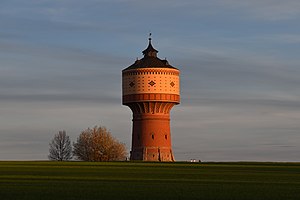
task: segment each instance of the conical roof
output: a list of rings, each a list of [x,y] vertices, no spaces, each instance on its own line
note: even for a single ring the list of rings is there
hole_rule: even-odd
[[[149,38],[149,40],[148,47],[143,51],[142,52],[144,56],[142,59],[138,59],[131,65],[125,69],[123,70],[128,70],[142,68],[171,68],[176,69],[176,68],[170,65],[166,59],[163,60],[158,58],[157,55],[158,51],[153,47],[151,42],[151,38]]]
[[[152,46],[151,42],[151,38],[149,38],[149,43],[147,48],[143,51],[142,52],[144,56],[155,57],[157,56],[158,51]]]

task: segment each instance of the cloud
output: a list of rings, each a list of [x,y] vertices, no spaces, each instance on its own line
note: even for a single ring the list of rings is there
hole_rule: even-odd
[[[254,0],[250,1],[244,0],[211,0],[213,1],[195,0],[184,1],[176,0],[168,0],[162,1],[158,0],[154,0],[150,2],[146,1],[130,0],[121,0],[103,1],[91,0],[82,2],[77,0],[47,1],[26,1],[26,3],[17,0],[10,4],[5,2],[1,7],[0,14],[8,16],[13,16],[24,15],[28,18],[34,19],[38,16],[43,19],[47,19],[51,21],[62,22],[75,22],[84,24],[90,22],[94,23],[96,18],[91,18],[89,14],[91,13],[103,16],[111,16],[110,21],[127,21],[123,16],[130,18],[138,14],[143,14],[144,19],[149,19],[153,14],[163,16],[165,17],[160,19],[165,21],[165,18],[172,16],[176,18],[178,17],[174,14],[179,12],[183,14],[178,19],[187,17],[188,16],[198,17],[207,16],[234,16],[238,15],[244,18],[259,19],[275,21],[280,20],[288,20],[297,18],[300,14],[300,4],[298,0],[288,0],[284,1],[278,0]],[[96,20],[101,24],[110,25],[101,20]],[[119,16],[119,19],[116,19],[112,16]],[[130,20],[135,24],[136,20]],[[11,6],[16,4],[19,6]]]
[[[231,8],[235,10],[240,10],[241,12],[245,12],[247,13],[254,18],[269,20],[284,20],[293,19],[300,16],[300,2],[297,0],[288,0],[284,1],[278,0],[254,0],[250,1],[230,0],[218,0],[214,2],[216,2],[227,7]]]
[[[52,46],[37,46],[19,43],[4,43],[2,42],[0,46],[0,52],[3,52],[1,61],[0,76],[1,92],[0,99],[3,101],[9,101],[14,99],[19,102],[23,100],[25,101],[38,100],[42,101],[59,100],[71,101],[78,100],[97,101],[116,102],[115,98],[120,90],[120,70],[124,60],[115,56],[106,54],[101,54],[96,52],[72,48],[64,48]],[[108,85],[105,83],[114,78],[116,81]]]
[[[299,123],[300,117],[300,111],[299,68],[294,61],[286,61],[281,58],[253,54],[248,52],[244,49],[240,52],[222,50],[219,54],[220,49],[214,50],[197,49],[187,47],[182,57],[177,57],[175,63],[179,63],[182,75],[181,79],[182,83],[181,87],[182,99],[181,105],[175,107],[172,113],[172,120],[175,151],[179,157],[199,158],[205,160],[241,160],[244,154],[250,160],[297,160],[295,151],[299,151],[298,144],[299,138],[298,134],[300,129]],[[259,143],[267,141],[274,144],[281,144],[267,147]],[[266,151],[265,154],[258,155],[258,151]],[[284,156],[287,152],[291,154]],[[232,152],[239,151],[237,154]]]
[[[290,44],[298,45],[299,42],[300,44],[300,34],[277,34],[273,35],[267,35],[256,38],[259,39],[269,41],[273,43],[277,43]]]
[[[13,0],[0,3],[0,23],[2,28],[0,34],[0,151],[10,153],[10,157],[33,159],[46,158],[49,139],[59,130],[66,129],[74,140],[82,129],[96,125],[105,125],[122,141],[130,145],[132,112],[121,104],[121,70],[130,65],[146,46],[149,28],[154,32],[153,44],[158,49],[160,58],[167,57],[171,64],[181,69],[182,103],[172,109],[172,134],[175,154],[178,160],[192,157],[207,160],[239,160],[243,159],[278,160],[297,160],[296,154],[299,150],[299,129],[300,75],[298,49],[299,38],[296,27],[290,26],[294,19],[299,18],[299,7],[296,1],[274,1],[268,0],[240,1],[234,0],[190,1],[168,0],[164,1],[110,0],[103,1],[91,0],[87,1],[71,0],[17,1]],[[0,159],[9,158],[1,153]]]
[[[182,104],[172,110],[172,133],[175,155],[180,158],[192,158],[204,160],[237,160],[286,161],[291,160],[295,161],[298,159],[295,152],[299,152],[299,131],[300,127],[298,122],[300,121],[299,110],[296,106],[287,110],[285,106],[277,108],[277,103],[270,106],[268,101],[264,106],[259,101],[250,106],[246,104],[249,102],[239,101],[241,102],[234,101],[227,104],[220,99],[220,102],[215,102],[199,101],[197,106],[184,105],[184,99]],[[265,152],[261,155],[259,152]]]
[[[25,102],[57,102],[55,101],[71,102],[76,101],[84,103],[97,103],[97,104],[101,103],[112,104],[116,104],[120,103],[120,97],[111,96],[108,94],[100,94],[96,95],[79,93],[75,94],[69,94],[63,93],[65,94],[3,94],[0,95],[0,100],[3,101],[16,102],[20,103]]]
[[[126,1],[120,1],[123,2],[130,3],[135,6],[138,6],[144,8],[150,8],[162,11],[163,10],[168,10],[165,12],[179,11],[188,10],[189,12],[184,14],[188,15],[192,14],[194,16],[205,16],[224,15],[226,12],[226,15],[234,15],[238,14],[246,18],[258,19],[271,20],[271,21],[295,19],[300,16],[300,2],[297,0],[288,0],[284,1],[278,0],[254,0],[250,1],[244,0],[223,0],[201,1],[195,0],[185,1],[173,0],[161,1],[157,0],[149,2],[142,2],[134,0],[128,0]]]

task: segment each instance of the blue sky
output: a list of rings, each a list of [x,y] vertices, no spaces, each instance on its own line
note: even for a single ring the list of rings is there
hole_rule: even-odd
[[[47,159],[48,144],[55,133],[65,129],[74,142],[82,130],[97,125],[105,126],[130,149],[131,141],[131,111],[126,107],[121,105],[121,70],[132,64],[146,47],[148,34],[152,31],[154,47],[159,50],[158,57],[167,59],[171,64],[181,70],[182,103],[171,111],[171,122],[173,149],[177,160],[200,159],[206,161],[237,161],[244,160],[267,161],[300,161],[300,30],[299,26],[300,14],[300,2],[296,0],[213,0],[209,1],[195,0],[155,0],[149,1],[127,0],[0,0],[0,160],[34,160]]]

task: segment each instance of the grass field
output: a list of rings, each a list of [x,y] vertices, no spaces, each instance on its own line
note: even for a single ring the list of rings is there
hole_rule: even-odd
[[[291,199],[296,200],[300,200],[300,163],[143,163],[121,162],[92,163],[90,162],[38,162],[24,161],[17,162],[4,161],[0,163],[0,200],[12,199],[17,200],[28,199],[32,200],[36,199],[43,200],[54,199],[52,200],[62,199],[66,200],[70,199],[89,199],[93,200],[98,199],[149,199],[153,200],[158,199],[201,199],[208,200],[212,199],[245,200],[252,200],[256,199],[263,200],[269,199],[276,200],[287,200]]]

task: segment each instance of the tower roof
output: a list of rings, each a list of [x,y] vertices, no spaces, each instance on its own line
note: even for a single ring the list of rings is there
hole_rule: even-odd
[[[152,40],[150,36],[149,38],[149,43],[147,48],[142,52],[144,56],[155,57],[157,56],[158,51],[152,46],[151,41]]]
[[[158,51],[153,47],[151,41],[151,37],[149,37],[149,40],[148,47],[143,51],[142,52],[144,56],[142,59],[138,59],[131,65],[125,69],[124,70],[136,69],[141,68],[171,68],[176,69],[176,68],[170,65],[166,59],[163,60],[158,58],[157,55]]]

